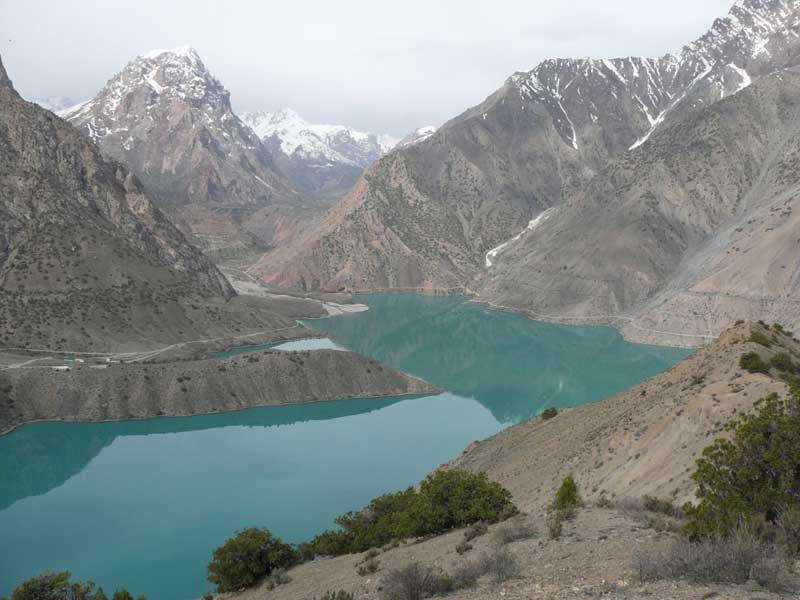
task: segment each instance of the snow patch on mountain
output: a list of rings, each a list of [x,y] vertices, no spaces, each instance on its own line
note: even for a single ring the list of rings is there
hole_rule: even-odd
[[[505,250],[512,244],[520,240],[526,234],[536,229],[553,215],[557,207],[551,207],[538,215],[538,216],[531,220],[525,230],[510,240],[487,252],[485,259],[486,268],[491,268],[497,256]]]
[[[423,142],[435,134],[438,129],[436,126],[424,126],[415,130],[406,136],[396,144],[396,148],[402,148],[411,146]]]

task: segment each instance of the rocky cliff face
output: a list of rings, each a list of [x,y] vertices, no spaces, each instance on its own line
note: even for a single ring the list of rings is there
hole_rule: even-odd
[[[651,301],[668,284],[684,290],[690,277],[683,266],[700,246],[718,247],[711,237],[756,207],[743,198],[758,196],[752,186],[765,184],[761,170],[780,169],[787,156],[772,156],[778,127],[793,131],[793,69],[800,55],[800,3],[796,0],[741,0],[703,36],[674,54],[655,59],[548,60],[526,73],[516,73],[488,100],[449,122],[428,139],[390,154],[370,169],[348,198],[295,246],[273,254],[258,266],[263,277],[273,283],[304,288],[467,287],[480,290],[482,299],[547,317],[614,317]],[[767,313],[790,324],[799,312],[779,297],[791,296],[794,284],[769,284],[725,290],[718,276],[703,286],[705,292],[748,296],[746,318],[772,304]],[[745,305],[730,302],[709,322],[718,295],[701,300],[703,316],[693,325],[696,343],[715,333]],[[746,244],[773,246],[764,231],[735,225],[736,248]],[[768,197],[776,199],[793,185],[790,165]],[[725,271],[744,281],[749,270],[768,266],[761,260]],[[656,321],[680,329],[681,318],[652,320],[643,328],[657,330]],[[585,259],[581,265],[574,263],[573,247]],[[690,313],[701,310],[697,301],[691,301]],[[653,232],[646,243],[640,236],[644,231]],[[782,272],[792,270],[784,264],[775,267]]]
[[[64,117],[99,145],[104,152],[127,165],[141,180],[159,205],[171,215],[182,229],[207,249],[222,251],[253,247],[268,247],[292,236],[313,210],[291,187],[277,169],[268,151],[254,133],[231,110],[229,91],[209,72],[193,48],[179,48],[166,51],[157,50],[135,58],[91,100],[63,113]]]
[[[232,329],[291,326],[295,321],[272,313],[267,306],[251,306],[238,311],[232,288],[216,267],[185,238],[150,200],[137,178],[119,163],[104,156],[92,141],[52,113],[19,97],[0,65],[0,347],[99,351],[111,347],[143,346],[211,336]]]
[[[499,305],[523,309],[544,317],[617,322],[632,338],[697,346],[738,318],[767,318],[793,327],[800,322],[800,271],[797,264],[799,220],[794,212],[800,186],[800,128],[800,72],[791,69],[763,77],[742,92],[665,126],[640,147],[612,162],[569,202],[548,214],[546,220],[502,251],[496,263],[484,275],[479,296]]]
[[[377,160],[394,146],[397,141],[390,136],[361,132],[346,126],[311,124],[290,108],[274,112],[243,113],[242,120],[254,130],[271,152],[274,160],[296,189],[324,200],[338,199],[352,188],[365,169]]]

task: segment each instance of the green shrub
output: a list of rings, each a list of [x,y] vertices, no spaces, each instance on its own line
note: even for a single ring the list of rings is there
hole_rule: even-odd
[[[249,528],[238,532],[222,546],[214,550],[212,561],[208,565],[208,579],[217,586],[219,592],[237,591],[254,585],[277,569],[287,568],[296,562],[296,554],[292,547],[273,535],[267,529]]]
[[[410,528],[415,535],[426,535],[443,532],[454,528],[461,527],[480,521],[495,523],[508,513],[513,506],[510,492],[497,483],[490,481],[485,473],[475,474],[464,471],[438,471],[422,482],[417,501],[412,505],[410,514],[411,520]]]
[[[474,474],[463,471],[438,471],[421,483],[419,493],[411,487],[403,492],[385,495],[374,500],[362,511],[346,513],[335,520],[340,530],[324,532],[311,541],[315,552],[321,555],[337,555],[362,552],[400,539],[437,534],[459,527],[463,527],[481,521],[495,523],[516,512],[510,493],[497,483],[490,481],[485,474]]]
[[[753,329],[751,332],[750,341],[770,349],[772,342],[765,333],[757,329]]]
[[[71,582],[71,573],[65,571],[57,573],[48,572],[25,581],[12,591],[11,600],[108,600],[102,588],[96,589],[93,582]],[[117,591],[114,595],[114,600],[134,600],[127,590],[122,589]],[[142,595],[139,600],[145,600]]]
[[[800,392],[795,388],[787,399],[781,399],[775,393],[756,402],[756,412],[742,416],[727,427],[732,437],[718,440],[704,451],[693,477],[697,485],[698,504],[685,506],[689,520],[687,531],[693,539],[729,534],[742,522],[775,524],[783,511],[800,509],[800,405]]]
[[[579,493],[578,487],[572,475],[568,475],[563,481],[557,493],[551,509],[557,512],[565,512],[574,511],[583,507],[584,503]]]
[[[778,370],[784,373],[793,373],[797,371],[798,367],[789,354],[784,352],[781,352],[776,354],[770,359],[769,366]]]
[[[768,364],[755,352],[751,352],[743,355],[740,359],[740,368],[751,373],[759,373],[768,374],[770,369]]]
[[[551,407],[544,410],[541,414],[541,418],[546,421],[555,418],[558,414],[558,408]]]

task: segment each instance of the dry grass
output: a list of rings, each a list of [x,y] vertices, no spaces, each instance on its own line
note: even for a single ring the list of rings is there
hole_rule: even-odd
[[[641,581],[676,580],[687,580],[694,583],[744,584],[752,580],[771,592],[782,593],[798,589],[798,583],[792,573],[791,562],[787,554],[776,546],[763,540],[750,527],[741,527],[729,538],[718,538],[694,542],[684,539],[677,540],[666,552],[643,554],[639,557],[638,571]]]

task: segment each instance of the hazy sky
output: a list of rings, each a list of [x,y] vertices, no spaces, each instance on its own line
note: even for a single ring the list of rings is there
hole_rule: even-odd
[[[369,130],[401,135],[418,126],[441,123],[486,98],[514,71],[530,69],[546,57],[662,55],[703,34],[715,17],[724,15],[734,0],[567,0],[407,0],[389,3],[384,0],[124,0],[0,0],[0,53],[16,88],[27,98],[66,96],[78,101],[91,97],[132,57],[151,49],[190,45],[196,48],[208,67],[229,88],[236,111],[293,107],[311,121],[347,124]]]

